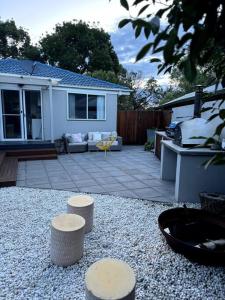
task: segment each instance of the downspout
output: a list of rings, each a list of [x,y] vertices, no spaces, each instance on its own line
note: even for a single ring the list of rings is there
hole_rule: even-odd
[[[53,106],[52,91],[52,82],[50,79],[49,89],[49,93],[50,109],[50,119],[51,135],[51,142],[54,143],[54,130],[53,125],[54,127],[53,114]]]

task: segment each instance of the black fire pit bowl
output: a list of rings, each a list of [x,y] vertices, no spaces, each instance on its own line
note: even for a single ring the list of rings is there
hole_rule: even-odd
[[[174,251],[182,254],[192,261],[207,265],[214,265],[225,266],[225,246],[223,245],[215,246],[214,242],[223,244],[223,239],[225,239],[225,219],[220,218],[217,216],[205,211],[196,209],[186,208],[173,208],[165,211],[161,213],[158,219],[159,228],[170,246]],[[211,240],[214,247],[209,247],[209,242],[211,246]],[[205,247],[206,243],[208,247]]]

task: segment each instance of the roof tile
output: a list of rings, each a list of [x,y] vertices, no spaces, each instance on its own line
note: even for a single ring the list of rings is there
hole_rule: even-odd
[[[0,73],[7,73],[19,75],[27,75],[54,78],[61,79],[60,84],[69,85],[101,88],[123,90],[129,90],[128,87],[112,83],[85,75],[80,74],[49,65],[34,61],[30,60],[20,60],[9,58],[5,59],[0,59]]]

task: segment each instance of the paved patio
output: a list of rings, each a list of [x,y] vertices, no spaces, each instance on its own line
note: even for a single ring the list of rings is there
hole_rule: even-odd
[[[17,186],[37,188],[56,189],[78,192],[82,192],[108,194],[163,202],[174,202],[174,184],[170,182],[165,182],[160,180],[160,163],[153,153],[145,152],[142,147],[127,146],[120,152],[110,152],[105,159],[103,152],[89,152],[78,154],[59,155],[58,160],[28,161],[19,163],[17,178]]]

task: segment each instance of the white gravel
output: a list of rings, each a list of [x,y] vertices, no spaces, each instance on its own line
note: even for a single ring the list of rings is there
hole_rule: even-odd
[[[134,269],[137,275],[137,282],[136,299],[214,299],[225,299],[225,270],[221,268],[206,267],[191,263],[186,259],[170,250],[159,231],[157,223],[157,217],[161,211],[168,209],[167,205],[132,199],[127,199],[113,196],[93,195],[95,199],[95,223],[94,230],[86,236],[84,257],[75,265],[65,268],[55,266],[51,263],[49,254],[50,222],[53,216],[65,211],[67,198],[73,193],[60,191],[16,188],[6,188],[0,190],[0,209],[1,213],[0,228],[0,299],[73,299],[77,300],[84,299],[84,274],[88,267],[94,262],[104,257],[113,257],[121,259],[129,263]]]

